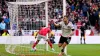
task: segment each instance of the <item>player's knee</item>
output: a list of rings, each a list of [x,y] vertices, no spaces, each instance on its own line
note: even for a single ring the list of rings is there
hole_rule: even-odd
[[[58,44],[59,48],[60,47],[62,46]]]
[[[39,43],[40,40],[37,40],[36,43]]]
[[[61,49],[61,52],[64,52],[64,49]]]
[[[82,37],[79,39],[82,40]]]

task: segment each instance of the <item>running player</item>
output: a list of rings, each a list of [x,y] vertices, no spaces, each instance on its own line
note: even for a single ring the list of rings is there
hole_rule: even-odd
[[[36,51],[35,47],[39,42],[42,38],[47,41],[49,45],[52,49],[53,52],[54,50],[52,44],[49,39],[47,39],[46,35],[48,34],[46,33],[50,33],[48,35],[50,35],[51,29],[50,31],[50,27],[43,27],[38,31],[37,36],[37,42],[36,40],[35,44],[33,44],[31,52],[32,51]],[[47,36],[49,37],[51,36]]]
[[[69,22],[67,17],[65,16],[64,15],[63,21],[58,24],[54,23],[55,26],[58,27],[60,26],[62,31],[62,32],[59,42],[58,46],[61,47],[61,53],[60,51],[59,56],[65,55],[64,50],[65,48],[69,43],[71,39],[71,37],[74,33],[74,28],[72,22]]]

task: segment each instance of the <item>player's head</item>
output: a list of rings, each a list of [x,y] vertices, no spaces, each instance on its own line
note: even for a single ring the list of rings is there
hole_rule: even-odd
[[[68,17],[66,16],[64,16],[63,21],[67,23],[68,23]]]
[[[4,19],[3,18],[1,22],[4,23]]]

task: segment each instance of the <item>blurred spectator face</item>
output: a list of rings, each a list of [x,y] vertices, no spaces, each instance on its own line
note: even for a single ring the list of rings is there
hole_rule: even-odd
[[[78,12],[80,12],[80,9],[78,9]]]
[[[78,20],[78,22],[81,22],[81,20]]]
[[[95,14],[95,11],[93,11],[93,14]]]
[[[89,18],[85,17],[86,20]]]
[[[68,12],[71,12],[71,8],[70,7]]]
[[[2,23],[4,23],[4,20],[2,20]]]
[[[78,17],[81,17],[79,16],[81,15],[77,14]]]
[[[4,19],[7,18],[6,14],[4,14],[2,18]]]
[[[85,26],[85,23],[83,23],[82,26]]]

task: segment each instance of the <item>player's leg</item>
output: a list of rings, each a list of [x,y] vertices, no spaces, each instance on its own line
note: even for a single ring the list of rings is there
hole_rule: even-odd
[[[84,35],[84,44],[86,44],[85,40],[86,38],[85,33]]]
[[[38,44],[42,37],[39,35],[37,37],[37,41],[33,44],[32,49],[34,51],[36,51],[35,46],[36,48],[37,43]]]
[[[55,51],[50,40],[44,36],[42,36],[44,40],[48,42],[49,45],[53,52],[54,51]]]
[[[55,51],[50,40],[49,39],[45,40],[47,41],[49,45],[53,52],[54,51]]]
[[[63,38],[64,40],[63,39],[64,42],[62,46],[61,52],[60,55],[65,55],[64,52],[66,45],[67,47],[71,40],[71,37],[67,37],[69,38]]]
[[[61,53],[63,55],[64,55],[64,51],[66,46],[68,45],[65,41],[62,46]]]
[[[80,43],[82,44],[82,37],[84,37],[84,35],[85,34],[81,33]]]
[[[82,45],[82,37],[81,35],[80,42]]]
[[[53,48],[51,41],[48,39],[46,40],[51,48]]]
[[[62,56],[62,48],[63,50],[62,46],[64,43],[64,39],[66,39],[62,36],[61,35],[58,46],[61,48],[61,53],[60,51],[59,56]]]
[[[58,46],[61,47],[62,46],[64,42],[63,41],[63,37],[61,35]]]
[[[31,51],[36,51],[36,48],[35,48],[37,44],[38,44],[40,40],[37,40],[33,45],[31,50],[29,51],[33,52]]]
[[[34,43],[36,44],[33,44],[32,48],[34,49],[39,42],[41,40],[38,40]]]
[[[59,43],[58,45],[60,48],[63,44],[64,43]]]

